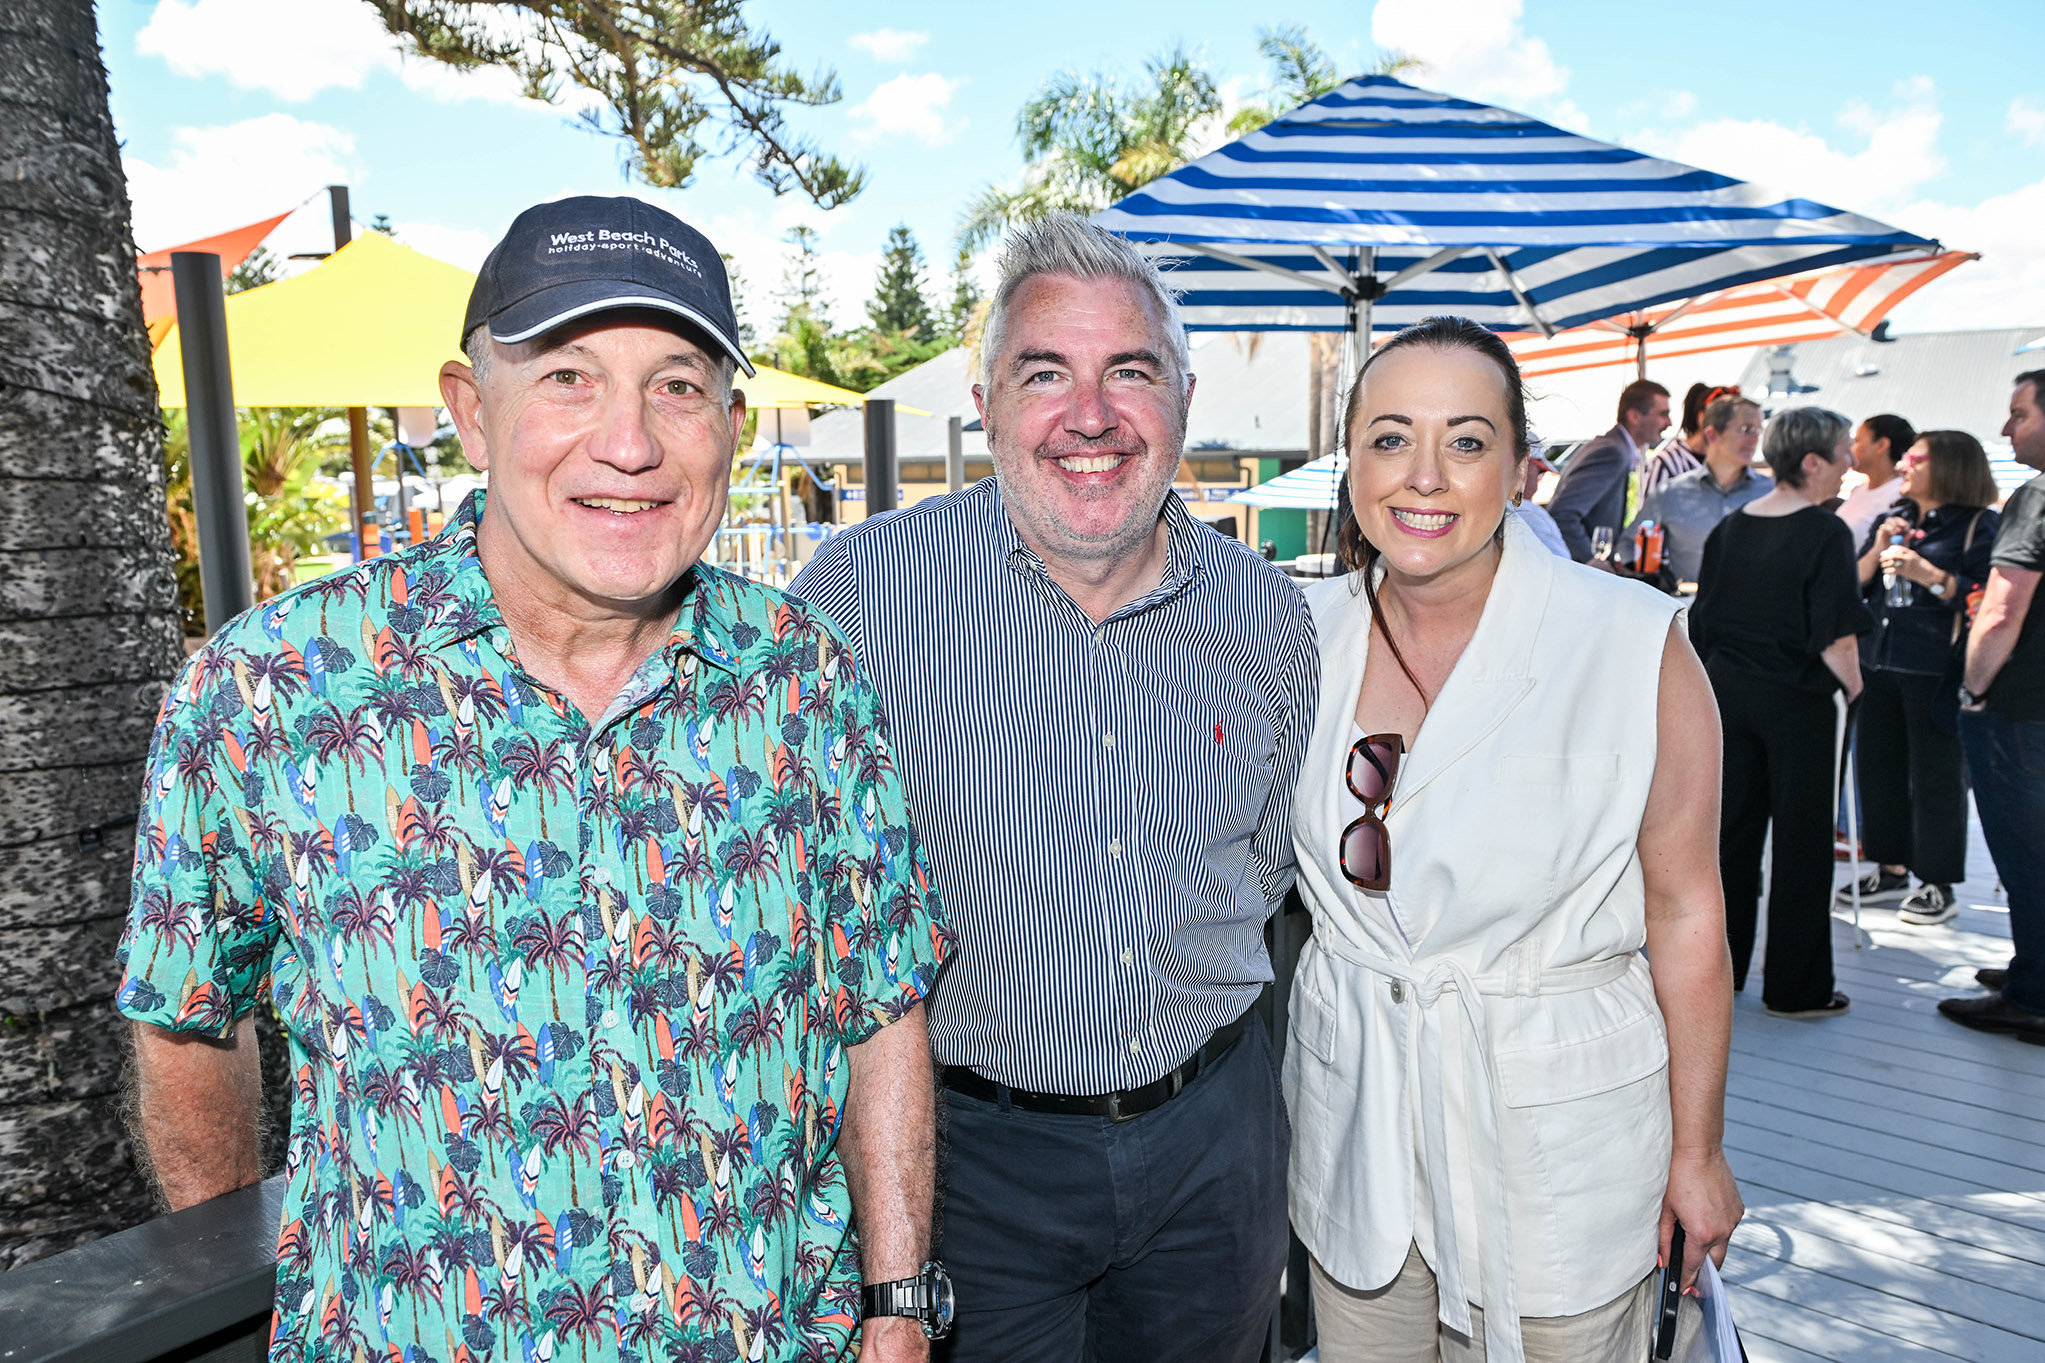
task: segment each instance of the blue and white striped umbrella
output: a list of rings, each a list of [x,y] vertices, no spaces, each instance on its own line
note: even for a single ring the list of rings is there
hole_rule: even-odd
[[[1101,210],[1094,221],[1151,247],[1182,289],[1186,324],[1196,330],[1394,331],[1431,314],[1458,313],[1501,331],[1554,331],[1647,306],[1796,272],[1903,252],[1936,250],[1936,243],[1862,216],[1560,130],[1521,114],[1419,89],[1387,76],[1359,78]]]
[[[1226,501],[1267,509],[1329,510],[1336,506],[1338,485],[1346,472],[1347,457],[1340,453],[1332,453],[1312,460],[1297,468],[1230,496]]]

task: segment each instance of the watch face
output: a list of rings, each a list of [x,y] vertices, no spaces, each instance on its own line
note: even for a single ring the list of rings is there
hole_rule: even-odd
[[[927,1327],[931,1338],[938,1339],[947,1335],[953,1323],[955,1306],[953,1285],[948,1273],[941,1263],[933,1261],[926,1264],[922,1275],[929,1290],[929,1301],[935,1318]]]

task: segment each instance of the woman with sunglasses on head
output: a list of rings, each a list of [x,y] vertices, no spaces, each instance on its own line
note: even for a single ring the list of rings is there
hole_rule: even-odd
[[[1732,985],[1717,880],[1718,733],[1710,685],[1675,622],[1676,603],[1645,586],[1554,558],[1507,509],[1529,448],[1524,387],[1509,351],[1491,332],[1461,318],[1433,318],[1401,333],[1370,356],[1347,400],[1339,545],[1350,575],[1308,588],[1322,650],[1323,690],[1293,818],[1301,888],[1316,926],[1297,968],[1284,1075],[1293,1124],[1291,1215],[1310,1252],[1322,1360],[1638,1363],[1649,1343],[1656,1266],[1679,1219],[1686,1230],[1685,1285],[1705,1252],[1720,1261],[1743,1207],[1720,1145]]]

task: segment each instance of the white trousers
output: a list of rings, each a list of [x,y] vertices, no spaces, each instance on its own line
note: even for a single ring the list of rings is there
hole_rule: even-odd
[[[1311,1281],[1321,1363],[1484,1363],[1483,1312],[1472,1306],[1473,1336],[1467,1338],[1440,1325],[1436,1278],[1414,1246],[1394,1281],[1373,1291],[1360,1291],[1341,1284],[1327,1274],[1317,1259],[1311,1260]],[[1650,1349],[1658,1273],[1652,1273],[1611,1303],[1571,1317],[1521,1317],[1521,1330],[1527,1363],[1643,1363]]]

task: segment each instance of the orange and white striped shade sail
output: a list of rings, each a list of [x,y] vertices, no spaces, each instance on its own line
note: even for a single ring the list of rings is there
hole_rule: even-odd
[[[1531,378],[1617,364],[1641,365],[1681,356],[1829,338],[1850,330],[1867,336],[1903,299],[1978,255],[1964,252],[1943,252],[1834,268],[1745,285],[1561,331],[1548,339],[1532,332],[1507,338],[1525,376]]]

